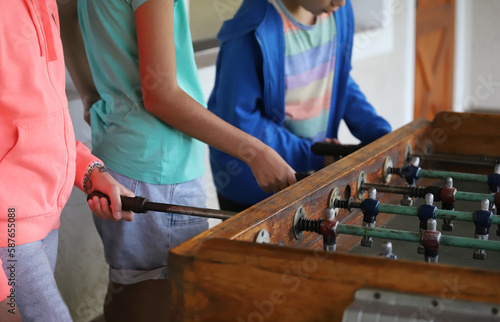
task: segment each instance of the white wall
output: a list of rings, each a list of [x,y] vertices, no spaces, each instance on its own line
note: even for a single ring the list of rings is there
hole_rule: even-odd
[[[355,36],[352,76],[366,96],[368,100],[376,109],[378,113],[388,120],[394,130],[413,120],[414,88],[414,64],[415,40],[414,36],[415,12],[414,0],[395,0],[386,2],[385,8],[381,11],[370,13],[374,18],[387,17],[383,19],[390,19],[390,23],[381,31],[365,31]],[[380,42],[387,42],[387,34],[391,32],[392,46],[388,52],[370,54],[371,46],[376,48]],[[339,137],[342,142],[351,143],[358,142],[350,134],[345,125],[340,128]],[[365,45],[367,37],[372,39],[368,46]]]
[[[458,9],[462,10],[461,19],[457,25],[464,29],[462,35],[458,38],[462,46],[459,50],[465,56],[461,65],[455,67],[463,78],[461,83],[456,86],[455,106],[457,110],[488,110],[496,113],[500,112],[500,32],[500,19],[500,0],[482,0],[478,1],[466,0],[460,0]]]

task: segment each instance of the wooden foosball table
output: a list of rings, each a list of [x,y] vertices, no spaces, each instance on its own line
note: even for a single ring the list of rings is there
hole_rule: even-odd
[[[421,260],[393,260],[385,257],[352,255],[346,252],[359,243],[362,237],[344,232],[356,225],[366,232],[377,230],[362,226],[364,215],[360,209],[344,209],[338,205],[349,201],[359,207],[363,195],[359,185],[368,182],[380,185],[405,186],[405,179],[395,174],[388,175],[387,170],[390,165],[396,168],[407,163],[411,155],[422,154],[422,165],[431,169],[489,175],[500,157],[500,116],[475,114],[441,113],[432,122],[417,120],[389,134],[310,176],[173,249],[169,256],[169,269],[172,321],[343,321],[405,321],[469,321],[473,320],[494,321],[500,320],[500,268],[491,270],[427,263]],[[297,231],[297,222],[301,218],[318,224],[335,209],[338,226],[335,236],[336,252],[323,251],[326,236],[310,231]],[[401,195],[378,192],[377,199],[383,204],[400,204]],[[495,251],[500,243],[493,224],[489,241],[478,241]],[[376,222],[377,228],[389,221],[395,214],[379,213]],[[417,229],[408,235],[418,239],[420,235]],[[498,252],[488,250],[488,257],[500,256]],[[403,235],[397,231],[387,231],[388,236]],[[442,243],[449,239],[443,232]],[[490,193],[493,205],[495,195]],[[476,242],[473,234],[469,241]]]

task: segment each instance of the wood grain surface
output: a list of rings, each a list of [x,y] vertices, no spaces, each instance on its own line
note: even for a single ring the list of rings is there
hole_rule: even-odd
[[[169,256],[169,268],[172,321],[339,321],[345,308],[352,302],[357,289],[368,286],[390,290],[429,295],[446,299],[462,299],[500,304],[500,272],[470,269],[405,261],[394,261],[378,258],[357,256],[344,253],[360,241],[360,237],[342,235],[337,240],[337,254],[322,252],[322,237],[313,233],[304,233],[302,240],[295,239],[292,230],[293,215],[300,206],[304,207],[308,218],[320,219],[327,205],[329,193],[334,188],[339,188],[343,195],[348,185],[351,196],[356,197],[357,181],[361,171],[367,173],[367,182],[382,183],[381,174],[384,161],[389,155],[397,168],[404,163],[406,146],[411,146],[413,152],[423,152],[430,144],[433,151],[449,153],[500,155],[500,116],[445,112],[437,115],[433,122],[417,120],[395,131],[303,180],[173,249]],[[361,224],[361,214],[357,211],[341,210],[337,218],[344,224]],[[261,229],[267,229],[271,237],[271,246],[253,243],[255,236]],[[398,203],[402,196],[379,195],[381,202]],[[377,217],[377,227],[391,218],[387,214]],[[403,184],[403,180],[393,175],[390,184]],[[447,164],[436,164],[436,168],[447,169]]]

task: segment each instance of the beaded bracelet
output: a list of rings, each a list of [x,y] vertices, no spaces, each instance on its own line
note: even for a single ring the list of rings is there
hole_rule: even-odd
[[[103,173],[107,172],[107,169],[104,164],[100,161],[93,161],[88,167],[83,178],[83,186],[85,194],[88,194],[88,190],[92,188],[92,183],[90,179],[90,176],[93,170],[97,168],[99,169],[101,173]],[[89,182],[90,186],[88,188],[87,185]]]

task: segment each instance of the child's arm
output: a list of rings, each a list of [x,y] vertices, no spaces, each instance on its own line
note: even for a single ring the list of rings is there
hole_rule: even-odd
[[[178,85],[176,77],[176,58],[173,25],[173,0],[149,0],[138,8],[135,13],[138,39],[139,61],[145,107],[150,112],[171,126],[224,152],[233,155],[248,164],[261,188],[267,192],[276,192],[295,182],[294,171],[275,151],[257,139],[249,135],[225,122],[204,108],[181,89]],[[164,76],[160,81],[156,80],[149,74],[148,70],[159,72]]]
[[[256,137],[271,147],[283,157],[285,161],[297,171],[302,172],[324,168],[325,157],[314,155],[311,151],[312,141],[298,137],[276,122],[284,118],[283,106],[272,106],[267,100],[263,91],[265,85],[263,71],[263,61],[260,47],[254,35],[248,34],[243,36],[224,42],[221,48],[217,65],[217,77],[215,87],[208,104],[211,111],[218,115],[231,124]],[[285,90],[280,88],[273,88],[265,90],[280,92]]]
[[[376,111],[373,107],[367,100],[365,96],[361,91],[353,79],[349,76],[347,87],[346,100],[346,108],[344,116],[345,122],[352,134],[356,137],[363,143],[369,143],[383,136],[391,131],[391,126],[385,119],[378,115]]]
[[[61,29],[61,37],[64,48],[64,54],[66,66],[84,105],[84,119],[90,125],[90,109],[93,104],[100,99],[99,94],[96,89],[88,62],[78,19],[77,6],[78,0],[67,0],[65,1],[58,1],[58,7]]]
[[[90,124],[90,108],[94,102],[101,99],[95,87],[90,69],[85,52],[83,41],[78,20],[77,9],[77,0],[69,0],[62,3],[58,3],[58,7],[61,29],[61,38],[64,48],[64,53],[66,65],[74,83],[83,101],[85,110],[84,113],[85,120]],[[111,204],[109,206],[106,199],[100,199],[96,197],[88,202],[89,207],[93,213],[102,218],[116,221],[122,219],[129,221],[133,220],[133,212],[121,212],[121,204],[120,195],[131,196],[135,195],[120,184],[108,173],[101,173],[99,170],[91,172],[89,180],[92,184],[87,192],[90,193],[96,190],[100,191],[110,196]],[[81,142],[76,142],[76,149],[77,153],[76,164],[77,172],[75,178],[75,185],[83,191],[83,176],[88,165],[97,159],[90,152]]]

